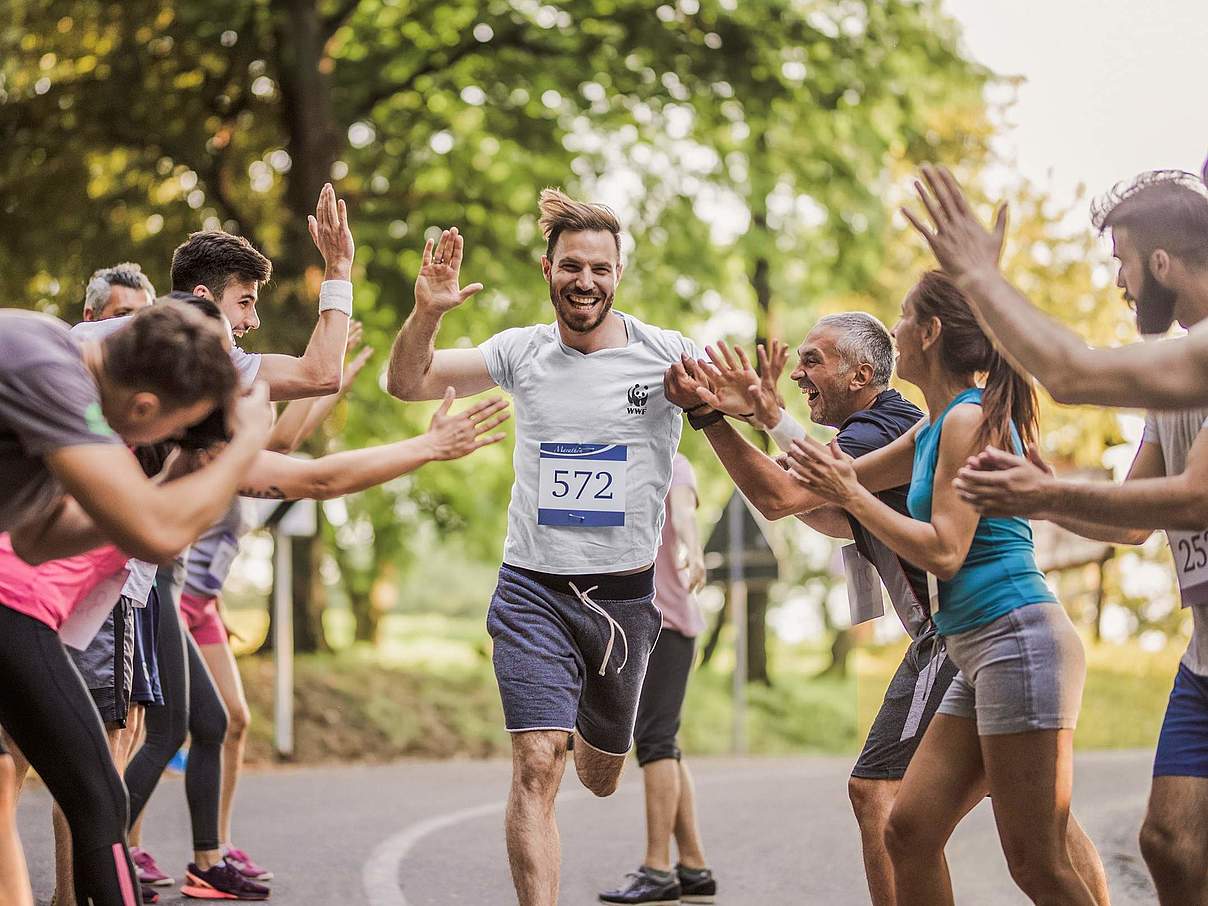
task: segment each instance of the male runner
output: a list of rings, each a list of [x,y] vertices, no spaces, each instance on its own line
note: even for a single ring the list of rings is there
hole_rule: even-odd
[[[1148,413],[1144,437],[1124,484],[1057,480],[1033,452],[1032,461],[995,450],[984,452],[961,471],[956,486],[961,496],[987,513],[1046,518],[1087,537],[1119,544],[1141,544],[1155,528],[1166,527],[1184,607],[1192,609],[1192,636],[1177,673],[1157,747],[1149,805],[1141,833],[1141,848],[1163,906],[1203,902],[1208,892],[1208,746],[1208,527],[1208,405],[1191,409]],[[1136,304],[1138,325],[1143,330],[1169,316],[1170,301],[1150,279],[1139,282],[1122,255],[1120,281]],[[1173,306],[1180,325],[1189,329],[1208,322],[1208,294],[1182,293]],[[1202,204],[1208,218],[1208,198],[1195,195],[1187,198],[1188,204]],[[1174,341],[1149,343],[1158,352],[1174,348]],[[1144,236],[1144,222],[1135,220],[1132,232]],[[1118,253],[1122,230],[1116,229]]]
[[[434,350],[442,316],[479,291],[482,284],[459,285],[464,240],[455,229],[444,231],[438,244],[426,243],[415,291],[415,308],[394,342],[387,378],[387,391],[404,400],[435,399],[448,385],[464,396],[498,385],[513,394],[517,423],[513,486],[503,564],[488,616],[496,673],[513,750],[513,776],[506,817],[507,846],[517,896],[522,906],[552,906],[558,901],[560,848],[553,803],[562,777],[569,733],[574,735],[576,773],[587,788],[603,797],[615,791],[630,746],[642,680],[662,621],[653,603],[653,568],[681,425],[681,410],[658,391],[666,367],[698,349],[678,333],[653,327],[612,309],[622,270],[619,221],[607,207],[575,201],[551,188],[540,195],[540,223],[547,240],[542,267],[555,317],[555,323],[508,329],[474,349]]]
[[[848,595],[881,601],[880,587],[868,571],[875,568],[911,641],[893,679],[849,780],[849,795],[860,830],[870,895],[875,906],[894,904],[893,870],[884,842],[884,830],[902,777],[957,669],[943,653],[926,605],[928,598],[926,574],[897,556],[847,514],[830,507],[794,481],[777,463],[750,444],[714,410],[704,431],[720,460],[747,498],[770,520],[792,514],[830,537],[854,538],[856,544],[843,552],[849,575]],[[862,312],[848,312],[820,318],[798,349],[798,363],[791,376],[807,400],[813,422],[838,429],[836,441],[853,458],[879,448],[905,433],[923,418],[923,412],[888,386],[893,376],[895,354],[889,331],[874,317]],[[698,367],[695,375],[711,382],[702,388],[681,363],[668,372],[669,396],[704,421],[709,397],[717,406],[741,413],[754,413],[753,421],[771,433],[783,450],[805,431],[781,406],[775,387],[786,357],[783,344],[775,344],[770,358],[761,351],[762,377],[752,370],[740,349],[738,362],[723,343],[719,352],[710,351],[717,367],[708,378]],[[887,504],[905,514],[907,485],[877,494]]]
[[[944,168],[923,167],[926,186],[915,184],[934,227],[904,208],[903,213],[928,242],[940,264],[968,296],[983,325],[1004,354],[1025,372],[1033,374],[1058,402],[1127,407],[1175,408],[1208,404],[1208,324],[1201,324],[1165,349],[1146,344],[1090,349],[1077,334],[1034,307],[998,270],[998,258],[1006,228],[1006,206],[999,207],[992,233],[981,225],[953,176]],[[1120,271],[1117,283],[1131,299],[1145,289],[1155,301],[1142,333],[1165,333],[1178,309],[1187,307],[1187,299],[1208,293],[1208,215],[1200,202],[1208,193],[1202,179],[1179,170],[1149,171],[1116,188],[1093,208],[1093,222],[1098,229],[1111,229]]]

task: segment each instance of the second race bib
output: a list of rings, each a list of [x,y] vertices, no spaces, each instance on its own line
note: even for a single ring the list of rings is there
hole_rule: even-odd
[[[626,496],[627,446],[619,444],[539,443],[538,525],[575,527],[623,526],[625,522]]]
[[[1208,529],[1197,531],[1168,530],[1168,539],[1175,562],[1182,603],[1183,607],[1208,604]]]

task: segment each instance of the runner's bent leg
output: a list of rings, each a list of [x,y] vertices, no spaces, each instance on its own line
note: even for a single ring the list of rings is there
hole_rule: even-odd
[[[17,906],[34,906],[27,868],[16,825],[16,808],[18,789],[16,771],[11,754],[0,753],[0,902]]]
[[[643,865],[661,871],[670,871],[672,867],[670,842],[675,829],[681,793],[681,778],[678,761],[672,758],[663,758],[643,765],[647,838],[646,849]],[[576,748],[576,761],[579,752]]]
[[[896,901],[900,904],[926,904],[936,906],[953,903],[953,896],[944,847],[959,821],[985,796],[986,790],[981,750],[974,720],[946,714],[936,714],[911,761],[896,797],[885,829],[885,845],[892,861]]]
[[[1141,850],[1158,892],[1159,902],[1164,906],[1208,902],[1208,779],[1199,777],[1159,776],[1153,779],[1146,817],[1140,833]]]
[[[222,782],[219,815],[219,843],[230,845],[232,841],[231,820],[233,801],[243,761],[246,738],[250,717],[240,673],[229,643],[199,645],[199,649],[213,679],[228,715],[228,724],[222,752]]]
[[[52,821],[55,849],[55,892],[53,900],[56,906],[75,906],[76,901],[73,894],[72,841],[66,817],[57,802],[52,802]],[[106,734],[114,764],[120,775],[122,767],[119,750],[122,745],[124,733],[123,728],[106,726]]]
[[[555,799],[564,771],[568,735],[562,731],[525,731],[512,733],[513,774],[505,821],[507,849],[514,883],[520,906],[556,906],[558,901],[560,862],[560,843],[555,813]]]
[[[860,830],[864,863],[872,906],[891,906],[895,903],[894,892],[893,868],[885,843],[885,830],[894,801],[902,780],[876,780],[852,776],[848,785],[849,798]]]
[[[1043,730],[981,736],[981,745],[996,823],[1011,875],[1022,891],[1039,906],[1092,906],[1095,902],[1089,888],[1074,868],[1068,847],[1068,823],[1073,776],[1072,745],[1073,730]]]
[[[186,636],[189,677],[189,722],[190,746],[185,775],[185,790],[192,824],[194,861],[204,871],[222,858],[219,843],[219,806],[222,783],[222,751],[227,729],[227,714],[212,678],[192,637]]]
[[[1110,906],[1110,893],[1104,867],[1096,847],[1071,811],[1069,817],[1067,835],[1067,844],[1072,864],[1090,891],[1097,906]]]

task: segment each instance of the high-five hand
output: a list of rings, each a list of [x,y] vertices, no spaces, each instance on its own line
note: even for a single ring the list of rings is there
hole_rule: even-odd
[[[698,391],[699,398],[715,409],[736,417],[748,417],[753,414],[755,406],[753,388],[757,393],[761,379],[752,366],[744,350],[736,346],[733,353],[724,341],[719,341],[716,346],[705,346],[710,361],[699,363],[700,368],[708,375],[710,387],[701,387]]]
[[[308,231],[324,259],[326,268],[325,279],[334,280],[349,280],[355,247],[353,237],[348,224],[346,204],[342,199],[338,199],[331,184],[326,183],[320,193],[315,214],[308,217]]]
[[[1058,486],[1051,468],[1043,460],[1034,446],[1030,447],[1026,458],[989,446],[981,453],[969,458],[952,483],[959,497],[986,516],[1043,516]]]
[[[461,412],[454,414],[450,412],[456,396],[454,388],[449,386],[439,409],[433,417],[428,431],[424,436],[430,445],[432,458],[436,460],[450,460],[463,457],[486,445],[497,443],[505,438],[505,433],[487,434],[510,417],[507,400],[496,397],[482,401]]]
[[[906,208],[902,208],[903,215],[928,243],[942,269],[955,280],[986,270],[996,271],[1002,252],[1007,224],[1007,207],[1005,203],[998,205],[992,231],[985,229],[978,220],[956,180],[946,168],[923,165],[922,174],[926,187],[916,179],[914,186],[934,228]]]
[[[793,442],[788,452],[790,473],[799,481],[819,496],[834,504],[844,507],[860,493],[861,487],[855,471],[854,459],[842,451],[835,440],[825,446],[807,437]]]
[[[439,314],[449,311],[483,289],[482,283],[473,283],[461,289],[459,282],[459,272],[463,257],[464,241],[457,228],[443,230],[439,240],[435,243],[430,239],[425,243],[421,268],[415,284],[415,303],[417,307]]]

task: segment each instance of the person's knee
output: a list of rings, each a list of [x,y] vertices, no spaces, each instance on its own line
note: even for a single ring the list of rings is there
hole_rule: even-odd
[[[911,859],[922,853],[941,852],[946,842],[946,838],[942,838],[935,833],[934,821],[921,810],[894,804],[885,820],[884,843],[892,861],[902,864],[909,864]]]
[[[242,742],[246,736],[250,725],[250,714],[247,704],[241,701],[228,711],[227,718],[226,738],[227,742],[238,741]]]
[[[545,741],[537,744],[527,740],[517,752],[514,760],[513,785],[520,792],[532,797],[552,801],[558,790],[565,759],[565,749]]]
[[[194,710],[191,718],[189,730],[193,744],[212,745],[221,745],[225,740],[228,729],[228,715],[224,706],[219,702],[215,702],[214,706]]]
[[[872,829],[885,827],[892,805],[892,796],[886,789],[888,784],[884,781],[852,776],[848,784],[848,796],[855,817],[860,827]]]
[[[1009,872],[1014,882],[1025,894],[1033,899],[1062,888],[1061,877],[1063,872],[1073,870],[1068,854],[1061,840],[1056,839],[1046,842],[1043,836],[1026,835],[1017,838],[1005,837],[1001,841]]]
[[[1203,873],[1203,855],[1194,845],[1190,845],[1186,834],[1159,816],[1149,814],[1143,823],[1139,836],[1140,848],[1145,862],[1154,876],[1170,877],[1177,875],[1183,877],[1193,873]]]
[[[625,762],[624,756],[617,756],[590,750],[586,746],[576,747],[575,758],[576,773],[583,785],[595,795],[599,797],[607,797],[612,795],[618,787]]]

